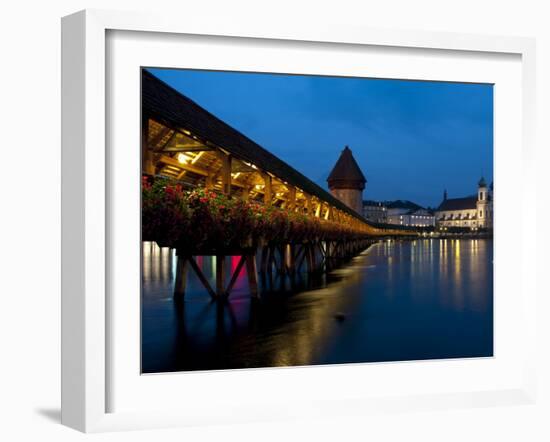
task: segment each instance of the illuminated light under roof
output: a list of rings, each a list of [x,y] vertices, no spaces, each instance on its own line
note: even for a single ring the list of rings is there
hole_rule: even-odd
[[[177,158],[178,162],[182,164],[186,164],[190,159],[191,158],[183,153],[179,153],[177,156]]]

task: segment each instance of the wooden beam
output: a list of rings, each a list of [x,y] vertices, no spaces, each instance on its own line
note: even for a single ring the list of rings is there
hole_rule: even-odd
[[[146,174],[154,175],[155,171],[153,155],[148,141],[149,133],[149,118],[146,114],[142,114],[142,136],[141,140],[142,152],[142,172]]]
[[[196,262],[192,256],[188,256],[187,258],[191,266],[195,272],[197,276],[212,298],[216,298],[216,294],[212,288],[211,288],[210,284],[198,266]]]
[[[269,174],[265,173],[263,173],[264,185],[264,204],[269,207],[272,203],[272,178]]]
[[[162,152],[165,147],[175,138],[176,132],[174,131],[171,136],[170,136],[166,142],[157,144],[154,150],[156,152]]]
[[[187,277],[188,259],[184,256],[177,256],[176,278],[174,288],[174,297],[184,298],[185,294],[187,282]]]
[[[180,168],[180,169],[190,171],[199,175],[208,176],[210,172],[196,166],[187,163],[183,164],[177,160],[173,158],[166,155],[160,155],[158,161],[160,162]]]
[[[177,147],[196,147],[201,146],[204,144],[194,139],[176,130],[175,129],[173,134],[170,138],[167,143],[164,143],[161,147],[165,149]]]
[[[194,152],[211,151],[215,150],[213,148],[207,147],[198,143],[193,145],[177,144],[173,146],[167,147],[163,149],[163,152]]]
[[[235,173],[239,172],[242,173],[254,173],[258,172],[258,170],[253,168],[252,167],[245,164],[241,161],[238,161],[234,159],[232,166],[232,172]]]
[[[258,278],[256,258],[255,254],[250,254],[245,257],[250,293],[253,298],[259,298],[260,295],[258,287]]]
[[[218,297],[222,297],[226,294],[225,287],[226,263],[225,256],[221,255],[217,255],[215,259],[216,259],[216,294]]]
[[[293,186],[288,186],[288,190],[287,207],[290,210],[295,210],[296,204],[296,188]]]
[[[222,187],[222,193],[229,195],[231,190],[231,170],[232,158],[231,156],[221,152],[219,152],[218,157],[222,163],[222,167],[220,173],[221,173]]]
[[[229,284],[226,290],[227,295],[229,295],[233,288],[238,278],[240,272],[246,260],[246,256],[244,255],[242,256],[241,256],[237,266],[232,276]]]
[[[212,190],[214,187],[214,183],[213,176],[211,175],[207,175],[206,178],[205,184],[205,188],[208,190]]]
[[[204,176],[211,179],[211,180],[215,180],[215,178],[222,170],[220,169],[218,173],[204,169],[192,164],[187,163],[183,164],[177,160],[173,158],[166,155],[159,155],[159,156],[157,161],[162,163],[176,167],[182,170],[192,172],[196,174]],[[242,188],[246,185],[236,182],[232,182],[231,185]],[[212,183],[212,187],[214,186]]]
[[[149,148],[153,150],[157,150],[157,147],[162,140],[167,135],[172,131],[169,127],[163,127],[155,137],[149,142],[148,143]],[[173,132],[172,137],[171,135],[170,139],[174,136],[175,132]]]
[[[306,203],[305,207],[306,209],[306,213],[309,215],[311,215],[313,211],[312,200],[312,196],[309,194],[304,194],[306,199]]]

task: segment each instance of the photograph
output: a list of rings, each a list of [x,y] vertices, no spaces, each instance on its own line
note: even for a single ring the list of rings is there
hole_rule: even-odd
[[[141,67],[141,174],[135,185],[141,187],[141,374],[177,372],[376,363],[464,358],[490,358],[494,356],[493,236],[494,214],[493,150],[494,110],[494,84],[300,74],[179,69],[156,67]]]

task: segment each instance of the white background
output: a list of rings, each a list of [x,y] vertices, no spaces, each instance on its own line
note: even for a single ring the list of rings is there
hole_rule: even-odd
[[[1,358],[0,363],[0,437],[5,440],[79,440],[87,437],[59,425],[59,328],[60,318],[59,235],[60,73],[60,16],[88,7],[140,10],[150,8],[181,16],[183,24],[195,15],[245,15],[251,20],[336,22],[379,27],[536,36],[538,40],[539,116],[538,144],[541,151],[537,180],[529,176],[528,185],[539,188],[539,219],[547,219],[548,210],[542,202],[548,198],[548,153],[541,150],[550,146],[545,122],[550,121],[550,96],[547,81],[550,77],[550,40],[549,13],[543,10],[543,3],[526,0],[507,5],[503,2],[464,0],[460,2],[426,1],[356,2],[342,0],[323,6],[320,1],[247,2],[243,0],[190,2],[94,1],[23,2],[4,7],[0,16],[1,47],[0,92],[2,172],[0,176],[2,245],[2,306],[0,317]],[[103,440],[149,440],[156,437],[165,440],[258,440],[267,441],[284,439],[417,440],[549,440],[550,390],[548,379],[550,371],[550,343],[550,328],[543,312],[550,312],[548,298],[540,301],[540,396],[538,405],[531,406],[375,415],[362,419],[354,417],[322,421],[273,423],[96,435],[90,437]],[[539,243],[538,263],[540,276],[546,270],[548,239],[534,232],[531,240]],[[518,180],[528,180],[518,172]]]

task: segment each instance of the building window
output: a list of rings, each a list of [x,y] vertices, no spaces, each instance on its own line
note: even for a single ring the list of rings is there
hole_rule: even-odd
[[[480,209],[479,214],[480,218],[484,217],[483,216],[483,211],[481,210]]]

